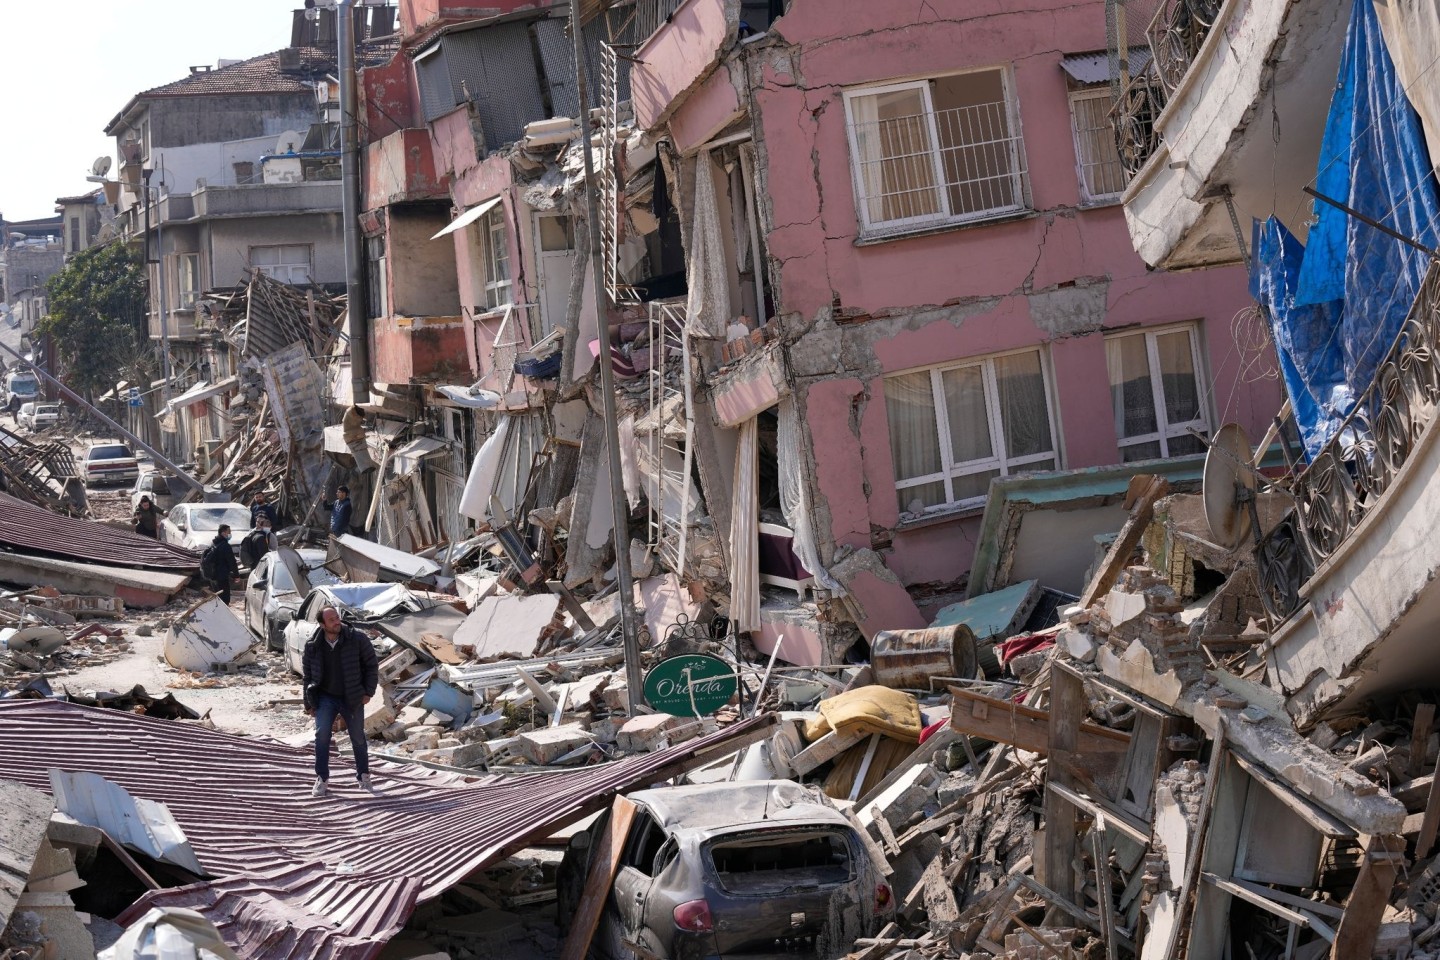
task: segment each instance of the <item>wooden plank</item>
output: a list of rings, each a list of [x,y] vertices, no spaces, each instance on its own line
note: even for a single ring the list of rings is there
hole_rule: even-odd
[[[882,793],[918,764],[926,764],[937,752],[947,750],[950,744],[962,737],[952,726],[935,731],[924,743],[918,745],[910,755],[893,769],[881,781],[858,800],[856,806],[860,809],[866,808]]]
[[[1204,796],[1186,860],[1186,868],[1176,903],[1174,919],[1165,950],[1160,956],[1175,957],[1182,933],[1189,930],[1192,924],[1187,922],[1190,900],[1198,882],[1203,852],[1210,853],[1206,840],[1212,811],[1215,806],[1219,780],[1228,748],[1225,726],[1221,723],[1213,742],[1211,755],[1207,767],[1207,776]],[[1245,775],[1237,770],[1235,776]],[[1190,946],[1194,947],[1193,939]]]
[[[1434,845],[1438,828],[1440,828],[1440,771],[1432,778],[1416,847],[1416,862],[1428,856]]]
[[[1337,930],[1331,953],[1332,960],[1371,956],[1396,877],[1398,854],[1404,854],[1404,838],[1382,834],[1371,837],[1366,847],[1366,854]]]
[[[1045,853],[1041,881],[1067,900],[1077,900],[1072,862],[1076,851],[1076,807],[1058,792],[1047,789],[1044,798],[1045,826]],[[1053,671],[1051,678],[1051,698],[1048,728],[1048,755],[1067,758],[1076,754],[1080,740],[1080,725],[1087,706],[1082,680],[1066,671]],[[1045,782],[1068,787],[1073,785],[1073,775],[1061,763],[1048,763]]]
[[[1050,714],[1046,711],[987,696],[957,687],[951,687],[952,700],[951,727],[959,732],[1047,756]],[[1129,749],[1130,735],[1077,720],[1074,754],[1108,754],[1123,757]]]
[[[1219,877],[1210,872],[1202,871],[1201,876],[1202,880],[1232,895],[1261,908],[1290,923],[1308,927],[1310,921],[1304,915],[1265,895],[1257,892],[1249,885],[1242,885],[1228,879]]]
[[[1052,790],[1077,807],[1093,816],[1097,815],[1105,817],[1105,825],[1117,830],[1143,846],[1149,846],[1151,839],[1151,832],[1147,826],[1105,801],[1095,800],[1065,786],[1057,781],[1053,781],[1047,784],[1047,791]]]
[[[1139,544],[1152,518],[1155,503],[1170,492],[1170,485],[1163,477],[1139,475],[1132,479],[1126,501],[1132,504],[1129,516],[1080,599],[1079,606],[1086,609],[1113,587],[1119,575]]]
[[[1237,765],[1290,809],[1308,825],[1323,835],[1336,839],[1349,838],[1356,834],[1350,827],[1323,810],[1279,780],[1267,770],[1237,753],[1232,752],[1232,757]]]
[[[1428,742],[1436,714],[1436,705],[1432,703],[1421,703],[1416,710],[1412,732],[1412,736],[1407,767],[1408,776],[1412,779],[1420,775],[1427,751]]]
[[[804,776],[833,758],[864,740],[865,735],[861,733],[842,734],[836,731],[831,731],[791,758],[790,765],[798,776]]]
[[[615,878],[626,839],[638,806],[625,798],[617,795],[613,801],[610,815],[592,853],[586,882],[560,955],[561,960],[585,960]]]
[[[1231,882],[1275,901],[1292,907],[1301,912],[1307,912],[1337,920],[1343,916],[1343,909],[1330,904],[1308,899],[1290,893],[1238,878],[1231,878]]]
[[[1097,909],[1101,921],[1102,933],[1106,950],[1106,960],[1119,960],[1119,951],[1115,927],[1117,921],[1114,910],[1113,885],[1108,852],[1104,843],[1105,832],[1102,828],[1102,818],[1097,818],[1091,830],[1092,850],[1096,874]]]

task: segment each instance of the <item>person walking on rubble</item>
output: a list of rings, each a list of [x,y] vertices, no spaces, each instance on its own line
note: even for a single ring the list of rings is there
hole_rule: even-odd
[[[368,771],[368,750],[364,724],[363,706],[371,701],[378,684],[378,661],[373,647],[368,638],[352,625],[344,624],[336,607],[326,606],[320,612],[321,624],[306,644],[303,654],[303,693],[305,713],[316,718],[314,798],[326,796],[329,775],[329,752],[336,717],[342,718],[349,732],[358,782],[362,789],[374,793],[374,788]]]
[[[203,552],[201,560],[201,572],[203,577],[208,580],[223,602],[228,605],[231,600],[231,584],[239,571],[234,551],[230,544],[231,530],[229,525],[221,524],[210,546]]]
[[[258,525],[258,519],[262,516],[267,518],[272,528],[278,526],[278,514],[274,505],[269,503],[263,491],[257,491],[254,495],[250,509],[252,521],[252,528]]]
[[[158,528],[160,520],[159,512],[151,500],[149,496],[142,496],[133,518],[136,533],[152,538],[158,539]]]

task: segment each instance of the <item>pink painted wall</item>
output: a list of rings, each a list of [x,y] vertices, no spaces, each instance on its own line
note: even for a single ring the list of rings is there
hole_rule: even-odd
[[[677,152],[685,153],[692,151],[714,137],[743,113],[736,87],[728,65],[724,65],[699,84],[685,100],[684,107],[671,117],[670,128]],[[743,74],[739,77],[743,83]]]
[[[817,471],[818,497],[829,516],[829,540],[858,547],[890,543],[885,562],[906,584],[952,581],[968,571],[980,518],[959,516],[932,525],[900,530],[882,376],[1038,344],[1048,359],[1063,466],[1078,467],[1118,462],[1103,331],[1200,320],[1212,425],[1236,419],[1258,437],[1282,402],[1277,382],[1241,378],[1239,355],[1231,340],[1231,319],[1251,302],[1239,269],[1180,275],[1148,272],[1133,250],[1119,205],[1082,209],[1063,56],[1106,48],[1104,4],[1043,0],[1020,9],[996,0],[935,0],[920,7],[852,0],[794,0],[790,11],[771,28],[792,44],[788,54],[765,57],[764,84],[754,95],[768,209],[766,238],[782,314],[788,324],[817,324],[791,347]],[[842,90],[852,87],[1000,65],[1012,67],[1035,216],[860,246]],[[1077,313],[1054,309],[1060,299],[1089,305]],[[671,123],[688,121],[689,101]]]
[[[385,317],[372,321],[374,342],[373,378],[379,383],[407,384],[413,379],[430,379],[438,377],[449,382],[469,382],[473,378],[465,347],[466,327],[457,320]]]
[[[650,37],[634,54],[638,61],[631,71],[631,94],[636,121],[643,128],[653,127],[664,120],[674,101],[710,71],[735,34],[739,7],[731,0],[686,0],[672,16],[669,23]]]
[[[363,206],[365,210],[375,210],[393,203],[413,200],[442,198],[448,195],[448,177],[436,173],[432,141],[425,129],[395,130],[381,139],[365,146],[363,156]]]

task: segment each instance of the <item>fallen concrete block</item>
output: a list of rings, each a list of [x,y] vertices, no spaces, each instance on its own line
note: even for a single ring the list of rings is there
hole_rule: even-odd
[[[373,737],[380,736],[395,719],[396,712],[386,691],[382,688],[379,692],[364,708],[364,727],[367,737]]]
[[[193,672],[209,672],[214,665],[232,662],[250,648],[254,638],[231,610],[217,598],[211,597],[197,603],[175,618],[166,633],[164,644],[164,656],[167,663],[176,668]]]
[[[559,609],[560,598],[552,594],[539,594],[528,596],[502,595],[490,597],[480,603],[455,633],[453,643],[457,646],[474,646],[476,659],[481,660],[508,654],[524,658],[535,656],[539,641],[555,620]]]
[[[515,735],[510,745],[511,752],[538,765],[548,764],[563,755],[593,742],[594,738],[590,733],[577,725],[569,724],[557,727],[531,731]]]

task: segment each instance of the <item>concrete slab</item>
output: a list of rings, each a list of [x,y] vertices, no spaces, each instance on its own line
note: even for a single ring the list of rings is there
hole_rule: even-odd
[[[0,780],[0,927],[9,920],[25,888],[40,848],[45,842],[54,801],[44,793],[16,782]]]
[[[531,596],[495,596],[486,599],[470,614],[456,632],[452,640],[456,646],[473,645],[477,661],[504,655],[511,655],[524,658],[533,657],[542,634],[555,618],[561,599],[551,593]]]
[[[547,764],[577,748],[593,742],[593,736],[577,724],[568,724],[560,726],[517,734],[510,745],[511,752],[523,757],[533,763],[542,765]]]
[[[190,577],[186,575],[124,568],[0,552],[0,582],[29,586],[52,586],[63,592],[120,598],[127,606],[147,609],[165,605],[184,588]]]

